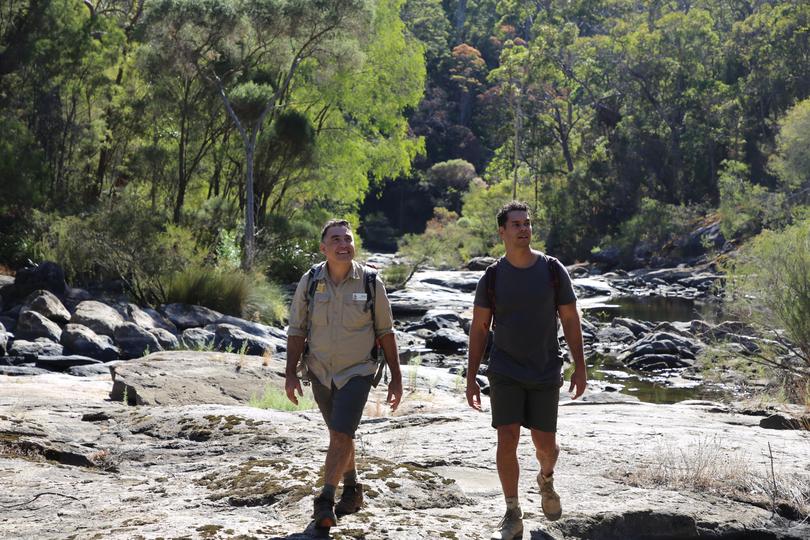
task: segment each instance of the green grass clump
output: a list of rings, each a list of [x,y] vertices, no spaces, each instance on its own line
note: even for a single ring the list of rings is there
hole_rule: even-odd
[[[248,404],[252,407],[285,411],[294,411],[309,410],[317,408],[317,405],[313,398],[309,389],[304,389],[304,396],[298,396],[298,405],[293,404],[287,397],[285,391],[274,386],[268,385],[265,390],[264,395],[260,397],[254,396]]]

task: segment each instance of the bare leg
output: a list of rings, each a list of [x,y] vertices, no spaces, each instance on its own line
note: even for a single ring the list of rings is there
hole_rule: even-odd
[[[348,435],[330,430],[330,442],[324,466],[324,482],[326,485],[337,486],[345,471],[350,462],[353,462],[354,452],[354,440]]]
[[[517,450],[520,433],[520,424],[511,424],[497,427],[497,434],[498,440],[497,447],[496,460],[497,468],[503,492],[505,497],[517,497],[518,493],[519,467],[517,456]]]
[[[552,475],[559,455],[559,447],[556,441],[556,433],[552,432],[545,432],[533,429],[532,428],[531,433],[536,452],[536,456],[541,467],[542,474],[547,477]]]

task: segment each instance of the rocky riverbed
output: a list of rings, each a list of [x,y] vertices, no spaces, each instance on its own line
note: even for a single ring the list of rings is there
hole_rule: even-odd
[[[68,287],[57,265],[46,264],[0,279],[0,538],[308,538],[311,497],[325,450],[325,431],[317,412],[280,412],[249,407],[249,401],[270,386],[280,388],[285,330],[224,315],[202,307],[171,304],[152,309]],[[584,329],[591,379],[588,393],[577,403],[562,397],[560,432],[564,454],[557,476],[567,512],[561,522],[546,523],[538,509],[535,469],[528,439],[521,446],[522,490],[531,538],[810,538],[805,520],[810,492],[810,465],[806,411],[797,408],[763,409],[692,400],[666,406],[639,402],[638,380],[668,389],[718,386],[727,401],[739,376],[705,360],[707,348],[743,358],[780,346],[738,321],[702,319],[692,306],[712,305],[720,276],[709,267],[601,273],[580,265],[570,269],[584,314]],[[367,509],[343,519],[332,532],[334,538],[487,538],[503,508],[494,463],[494,434],[487,414],[477,414],[464,405],[462,371],[474,289],[481,267],[471,271],[419,271],[407,288],[390,293],[408,391],[401,410],[390,416],[383,405],[384,388],[372,396],[359,434],[361,473],[370,489]],[[625,315],[621,302],[675,300],[689,311],[671,319]]]
[[[326,433],[316,411],[284,412],[248,407],[247,400],[270,384],[281,388],[281,360],[219,353],[173,351],[114,365],[115,383],[109,374],[80,378],[64,374],[0,378],[0,538],[227,538],[298,539],[327,537],[310,525],[311,498],[326,448]],[[712,402],[686,402],[674,405],[648,405],[616,394],[590,393],[576,403],[563,396],[560,417],[561,458],[556,475],[565,508],[563,519],[552,524],[543,519],[534,477],[537,471],[527,434],[520,447],[522,501],[526,515],[527,537],[556,539],[713,538],[800,539],[810,536],[799,507],[784,502],[792,490],[807,489],[810,473],[810,439],[807,431],[761,428],[762,418]],[[421,367],[412,375],[406,366],[407,391],[401,410],[392,415],[382,406],[384,387],[373,393],[358,435],[358,461],[369,498],[361,513],[345,517],[330,531],[331,538],[488,538],[504,509],[494,465],[495,438],[488,415],[469,410],[454,379],[441,369]],[[775,507],[769,490],[771,465],[780,499]]]

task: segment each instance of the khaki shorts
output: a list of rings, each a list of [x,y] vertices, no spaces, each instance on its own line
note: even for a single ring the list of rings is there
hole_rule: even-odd
[[[490,401],[492,412],[492,426],[496,428],[503,425],[518,424],[528,428],[546,432],[556,433],[560,383],[547,383],[541,384],[522,381],[503,375],[488,371],[487,375],[490,385]]]
[[[352,377],[342,388],[338,389],[334,384],[329,388],[319,382],[315,376],[311,378],[313,395],[325,421],[330,430],[348,435],[353,438],[356,430],[359,425],[372,383],[373,375]]]

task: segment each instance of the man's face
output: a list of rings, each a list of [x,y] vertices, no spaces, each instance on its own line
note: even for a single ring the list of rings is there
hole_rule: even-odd
[[[327,262],[340,263],[351,262],[355,254],[355,250],[352,232],[344,226],[332,226],[327,231],[325,236],[320,245],[320,251],[326,258]]]
[[[507,213],[507,220],[504,226],[499,227],[499,235],[507,247],[529,247],[532,235],[532,228],[531,221],[527,212],[523,211],[514,210]]]

